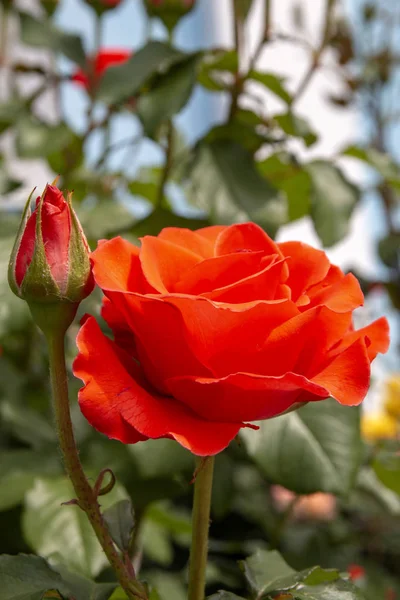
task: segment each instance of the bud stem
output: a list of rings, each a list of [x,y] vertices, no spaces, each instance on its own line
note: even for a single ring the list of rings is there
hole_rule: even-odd
[[[51,381],[56,424],[58,437],[66,472],[73,485],[79,505],[85,512],[90,522],[100,544],[116,574],[119,582],[130,600],[146,600],[147,596],[144,588],[137,580],[132,578],[115,547],[103,518],[97,498],[84,473],[79,457],[75,441],[70,413],[68,393],[68,381],[65,361],[64,338],[64,332],[45,332],[48,344]]]
[[[189,586],[188,600],[204,600],[205,594],[205,579],[208,550],[208,534],[210,519],[210,511],[212,487],[214,464],[214,456],[207,456],[198,460],[198,464],[194,488],[193,512],[192,517],[192,541],[190,555]]]

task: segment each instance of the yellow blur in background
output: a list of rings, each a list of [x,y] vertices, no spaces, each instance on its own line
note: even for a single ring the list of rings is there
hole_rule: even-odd
[[[383,407],[381,411],[374,413],[363,413],[361,420],[361,432],[363,437],[366,441],[373,442],[383,439],[392,439],[397,437],[400,432],[400,373],[396,373],[387,380],[385,388],[385,394],[383,400]]]

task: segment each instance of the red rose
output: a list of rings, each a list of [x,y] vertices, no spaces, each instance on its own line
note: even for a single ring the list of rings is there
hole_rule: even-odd
[[[158,237],[144,236],[140,249],[120,238],[100,243],[92,257],[95,280],[105,294],[103,315],[114,333],[114,342],[103,334],[93,317],[88,318],[78,335],[79,354],[73,372],[86,383],[79,395],[81,410],[94,427],[108,436],[129,444],[148,438],[171,437],[197,455],[212,455],[224,449],[240,430],[250,422],[274,417],[303,404],[332,396],[343,405],[358,405],[367,393],[370,376],[370,363],[378,352],[386,352],[388,345],[388,324],[384,317],[356,332],[352,325],[352,311],[363,303],[363,295],[355,277],[330,264],[325,253],[300,242],[275,243],[255,223],[209,227],[194,232],[177,228],[165,228]]]
[[[122,64],[128,60],[133,54],[131,50],[123,49],[102,49],[93,57],[88,62],[88,66],[86,71],[79,69],[73,74],[71,80],[85,87],[89,91],[93,91],[96,87],[105,71],[111,66]],[[93,74],[91,74],[91,70],[93,70]]]
[[[27,301],[42,302],[46,303],[64,301],[78,303],[92,291],[94,284],[89,261],[89,249],[86,239],[71,205],[71,199],[65,200],[62,192],[55,186],[47,185],[41,197],[37,198],[35,211],[30,215],[30,198],[29,198],[12,254],[9,267],[9,280],[11,287],[16,294]]]
[[[364,579],[366,575],[365,569],[361,566],[357,564],[352,564],[348,566],[347,570],[352,581],[359,581],[360,579]]]

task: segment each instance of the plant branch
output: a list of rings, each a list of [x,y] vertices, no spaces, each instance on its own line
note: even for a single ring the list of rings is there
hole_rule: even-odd
[[[89,484],[82,467],[79,457],[74,436],[69,406],[67,374],[65,364],[64,333],[50,333],[46,335],[49,349],[50,371],[57,433],[66,471],[73,485],[79,506],[85,512],[102,547],[108,559],[116,574],[120,584],[130,600],[146,600],[147,596],[143,586],[129,575],[127,568],[116,549],[103,518],[95,491]]]
[[[214,460],[213,455],[198,459],[198,466],[196,472],[192,519],[192,540],[190,556],[189,585],[188,600],[204,600],[205,594],[205,579],[208,551],[208,536],[212,487]]]
[[[313,51],[312,60],[309,68],[304,75],[299,85],[292,98],[291,105],[292,106],[299,100],[306,90],[314,75],[319,66],[321,58],[328,43],[331,29],[333,10],[336,0],[327,0],[324,19],[322,37],[320,43],[317,49]]]

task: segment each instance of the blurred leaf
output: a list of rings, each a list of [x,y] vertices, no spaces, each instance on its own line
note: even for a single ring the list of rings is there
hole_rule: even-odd
[[[240,597],[230,592],[222,590],[221,590],[217,592],[217,593],[207,597],[207,600],[245,600],[241,595]]]
[[[146,579],[156,588],[159,600],[186,600],[187,596],[187,592],[183,583],[182,578],[175,574],[171,573],[153,570],[153,571],[146,571]]]
[[[362,468],[358,474],[356,487],[349,498],[349,505],[354,511],[376,515],[387,515],[400,517],[400,497],[390,489],[381,483],[374,471],[370,468]]]
[[[309,147],[313,145],[317,140],[317,136],[308,123],[304,118],[296,116],[291,112],[276,115],[274,115],[273,119],[286,134],[291,136],[300,138],[304,140],[306,146]]]
[[[344,148],[341,152],[341,155],[355,158],[367,164],[378,171],[384,179],[389,181],[391,180],[400,181],[400,167],[394,162],[392,157],[387,153],[381,152],[374,148],[365,148],[353,145]]]
[[[183,542],[185,546],[189,546],[191,535],[191,519],[189,514],[177,510],[166,503],[158,503],[150,506],[146,511],[140,532],[140,537],[145,555],[152,560],[162,565],[169,566],[172,562],[174,553],[173,551],[172,540]]]
[[[52,50],[63,54],[72,61],[82,66],[86,66],[86,57],[81,38],[74,34],[67,33],[59,29],[49,20],[39,20],[24,12],[20,12],[21,40],[24,44]]]
[[[67,585],[74,600],[107,600],[114,597],[113,591],[116,589],[117,583],[96,583],[84,577],[68,571],[63,567],[58,565],[55,569],[61,574],[63,581]]]
[[[150,78],[158,73],[164,72],[171,67],[173,63],[183,59],[185,55],[168,44],[156,41],[151,41],[143,48],[122,65],[110,67],[106,72],[102,78],[96,95],[97,99],[109,104],[113,104],[118,103],[133,97]]]
[[[107,563],[105,556],[95,536],[85,513],[75,505],[61,505],[75,497],[72,486],[66,478],[60,478],[50,479],[37,479],[34,487],[26,496],[23,524],[24,535],[27,541],[35,551],[45,557],[50,557],[54,560],[59,559],[68,569],[89,577],[97,575]],[[126,497],[126,493],[121,486],[117,484],[112,491],[101,499],[102,508],[106,509],[117,501]]]
[[[58,148],[46,155],[47,161],[50,167],[55,173],[60,174],[64,177],[68,173],[73,169],[75,169],[81,165],[84,159],[83,146],[83,138],[75,134],[71,133],[66,144]]]
[[[320,491],[346,495],[353,486],[360,463],[362,449],[359,430],[359,409],[342,406],[333,399],[311,403],[300,409],[273,419],[261,422],[259,431],[245,430],[241,434],[245,441],[248,453],[269,479],[299,494],[308,494]]]
[[[196,80],[197,67],[199,62],[199,55],[195,54],[178,62],[171,66],[167,73],[159,76],[154,84],[149,91],[141,94],[137,102],[137,113],[143,125],[145,133],[150,137],[154,138],[159,127],[163,123],[179,112],[187,103],[193,90]]]
[[[134,521],[133,508],[130,499],[123,499],[110,507],[103,513],[104,519],[108,527],[111,536],[118,548],[123,551],[128,550],[133,532],[134,528]]]
[[[211,143],[225,141],[231,141],[241,145],[253,155],[264,144],[273,142],[274,140],[269,136],[267,132],[263,131],[255,126],[239,120],[240,115],[236,115],[233,121],[229,123],[213,127],[206,135],[204,139],[205,143]]]
[[[0,600],[42,600],[43,594],[49,590],[55,589],[59,590],[62,594],[69,595],[69,590],[62,580],[61,576],[51,568],[43,558],[31,555],[24,555],[12,556],[2,555],[0,558]]]
[[[13,397],[13,400],[5,401],[0,405],[0,415],[5,426],[20,440],[37,449],[54,444],[54,451],[56,447],[57,439],[54,427],[37,411],[23,404],[18,404]]]
[[[137,222],[130,230],[131,233],[138,238],[145,235],[158,235],[164,227],[181,227],[191,229],[196,229],[208,226],[210,223],[207,219],[188,218],[178,215],[160,207],[155,210],[147,217],[142,220]]]
[[[212,491],[212,500],[211,507],[212,515],[218,519],[221,519],[230,512],[232,502],[234,494],[234,481],[233,483],[234,469],[235,465],[232,459],[225,453],[221,453],[216,456],[214,468],[214,477]]]
[[[161,439],[147,440],[145,444],[137,444],[128,446],[128,450],[135,460],[136,467],[141,476],[146,478],[157,477],[171,477],[180,473],[187,473],[191,474],[194,470],[194,463],[192,455],[181,446],[172,440],[159,438]]]
[[[114,592],[110,598],[110,600],[129,600],[127,595],[125,594],[124,590],[120,587],[118,587]],[[151,596],[150,599],[151,600]]]
[[[17,299],[8,286],[8,266],[10,255],[14,242],[14,236],[0,239],[0,338],[10,331],[14,331],[23,328],[31,319],[30,313],[26,303],[21,300]]]
[[[15,98],[7,102],[0,104],[0,134],[2,133],[17,121],[22,115],[26,110],[26,101],[19,98]]]
[[[44,452],[36,452],[29,450],[22,449],[20,450],[2,450],[2,456],[0,464],[0,511],[6,510],[23,502],[26,492],[32,488],[36,478],[40,476],[49,476],[59,474],[62,470],[56,451],[52,454]]]
[[[200,208],[210,214],[211,222],[224,224],[248,221],[254,221],[263,227],[270,235],[274,236],[280,226],[286,221],[286,207],[285,202],[280,193],[263,178],[257,170],[253,157],[244,147],[239,144],[221,141],[209,144],[201,143],[197,148],[191,175],[190,199]]]
[[[360,190],[348,180],[340,169],[328,161],[317,160],[307,164],[305,168],[311,177],[312,187],[311,203],[312,207],[311,212],[315,229],[323,245],[328,248],[343,239],[349,231],[349,225],[350,217],[360,197]]]
[[[6,167],[4,163],[4,158],[0,153],[0,196],[5,196],[10,193],[14,191],[20,187],[22,182],[13,178],[8,175]]]
[[[381,259],[384,264],[390,268],[396,268],[400,262],[400,233],[390,233],[378,242],[378,252]]]
[[[378,449],[377,453],[375,454],[372,466],[378,479],[389,489],[395,492],[400,496],[400,447],[396,441],[393,448],[388,444]]]
[[[110,198],[97,201],[97,202],[79,207],[77,212],[83,228],[88,239],[92,240],[96,240],[107,237],[111,234],[115,235],[121,230],[125,231],[134,225],[137,219],[134,215],[122,202]]]
[[[275,95],[282,99],[287,104],[291,103],[292,97],[283,85],[284,78],[272,73],[265,73],[253,70],[249,73],[248,77],[254,81],[260,83]],[[301,131],[304,124],[299,123],[300,119],[293,117],[292,127],[297,128]],[[280,117],[283,122],[285,123],[285,118]],[[284,129],[286,133],[294,134]],[[286,114],[287,121],[288,123],[289,118]],[[309,131],[306,135],[310,135]],[[289,127],[289,124],[284,126]],[[311,138],[306,138],[310,140]]]
[[[236,50],[222,51],[221,50],[205,54],[197,76],[197,80],[202,86],[211,91],[219,91],[228,89],[232,81],[226,75],[236,73],[238,66],[238,55]]]
[[[286,152],[279,152],[269,156],[266,160],[257,163],[258,169],[267,180],[278,189],[285,193],[288,203],[288,210],[289,222],[301,218],[310,212],[311,178],[309,174],[304,168],[293,156]]]
[[[60,151],[69,144],[73,136],[72,132],[67,125],[61,123],[57,125],[51,126],[40,121],[33,117],[22,119],[18,122],[16,133],[16,151],[19,157],[27,159],[32,158],[44,157]]]
[[[129,191],[135,196],[139,196],[147,200],[153,204],[155,204],[158,197],[159,184],[155,182],[149,181],[136,180],[129,182],[128,187]]]

